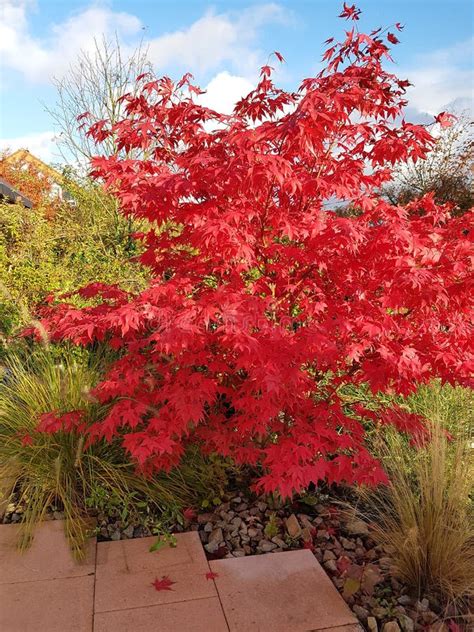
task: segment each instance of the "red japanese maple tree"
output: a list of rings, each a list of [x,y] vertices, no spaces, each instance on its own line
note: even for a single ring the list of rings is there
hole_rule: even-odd
[[[80,429],[92,440],[122,436],[124,447],[145,471],[173,467],[191,442],[241,463],[261,465],[260,489],[288,495],[320,480],[377,483],[385,475],[365,446],[366,424],[389,423],[410,434],[419,430],[420,420],[396,408],[371,412],[360,406],[346,407],[340,393],[344,385],[367,383],[373,391],[407,394],[436,375],[444,381],[468,384],[474,363],[469,331],[472,320],[472,214],[451,218],[449,206],[438,207],[429,195],[404,207],[390,205],[380,193],[395,163],[425,157],[434,141],[426,128],[402,120],[407,83],[384,70],[382,61],[389,56],[388,42],[398,43],[394,33],[378,30],[366,36],[353,27],[340,44],[330,40],[323,57],[327,66],[317,77],[305,79],[295,93],[274,86],[271,67],[263,66],[258,86],[226,116],[197,104],[190,75],[175,83],[166,77],[146,83],[138,96],[125,96],[128,117],[112,126],[106,121],[93,122],[88,133],[97,141],[114,134],[120,149],[142,147],[149,158],[129,161],[120,154],[93,159],[93,175],[118,197],[124,214],[150,221],[150,230],[134,236],[145,246],[140,260],[151,269],[154,278],[147,289],[134,297],[117,288],[95,284],[80,291],[83,296],[95,296],[99,304],[80,310],[63,303],[49,306],[43,320],[54,339],[68,339],[82,345],[105,340],[121,354],[95,392],[99,399],[111,405],[105,419]],[[345,5],[342,16],[357,21],[359,10]],[[334,211],[343,203],[357,211],[346,216]]]

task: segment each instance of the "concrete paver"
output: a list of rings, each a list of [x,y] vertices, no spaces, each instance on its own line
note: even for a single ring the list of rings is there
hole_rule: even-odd
[[[214,582],[206,579],[209,567],[198,534],[193,532],[176,535],[177,546],[164,548],[151,554],[149,550],[156,538],[149,538],[99,543],[97,549],[96,586],[95,591],[95,612],[102,612],[207,598],[217,596]],[[152,585],[155,580],[167,577],[174,582],[170,590],[157,591]]]
[[[95,618],[94,632],[224,632],[228,632],[228,628],[218,597],[206,598],[134,609],[100,613],[96,613]]]
[[[211,561],[210,566],[212,571],[219,575],[215,580],[219,595],[231,632],[240,632],[248,629],[254,632],[308,632],[358,623],[356,619],[310,551],[306,550],[300,550],[273,554]]]
[[[48,580],[7,584],[3,582],[0,586],[0,631],[5,632],[91,632],[93,617],[93,602],[94,576],[79,576]]]

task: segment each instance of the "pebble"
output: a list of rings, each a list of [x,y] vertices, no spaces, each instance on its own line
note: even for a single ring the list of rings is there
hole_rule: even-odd
[[[365,608],[356,604],[352,607],[353,611],[360,620],[365,621],[367,620],[369,615],[369,611]]]
[[[223,542],[224,538],[222,528],[213,529],[209,536],[209,543],[219,543]]]
[[[400,632],[400,628],[397,622],[395,621],[391,621],[384,623],[384,624],[382,628],[382,632]]]
[[[335,560],[330,559],[323,563],[324,568],[329,571],[334,573],[337,572],[337,566]]]
[[[411,618],[406,615],[401,614],[399,615],[398,616],[398,620],[403,631],[404,632],[414,632],[414,622]]]
[[[216,553],[219,548],[219,543],[215,541],[211,542],[210,542],[204,545],[205,550],[212,554]]]
[[[267,552],[269,552],[277,548],[277,544],[274,543],[266,540],[262,540],[259,545],[262,551]]]
[[[348,532],[354,535],[368,535],[369,533],[368,525],[364,521],[360,520],[350,520],[345,526]]]
[[[125,537],[129,539],[133,538],[134,532],[134,527],[133,525],[129,525],[127,528],[122,531],[122,533]]]
[[[297,518],[295,514],[291,514],[285,521],[286,529],[288,533],[291,538],[296,539],[301,536],[302,530]]]
[[[367,619],[367,627],[369,631],[370,632],[378,632],[378,626],[376,618],[370,615]]]

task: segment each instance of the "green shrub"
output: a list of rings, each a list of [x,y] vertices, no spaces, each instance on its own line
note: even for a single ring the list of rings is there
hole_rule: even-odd
[[[54,212],[47,206],[38,206],[28,210],[22,206],[0,203],[0,333],[5,338],[29,321],[37,303],[51,292],[70,292],[92,281],[117,283],[125,289],[136,290],[141,288],[148,273],[138,264],[129,260],[135,254],[135,244],[129,233],[137,228],[117,212],[117,202],[95,185],[85,180],[78,183],[71,180],[68,184],[75,206],[65,202],[54,207]]]

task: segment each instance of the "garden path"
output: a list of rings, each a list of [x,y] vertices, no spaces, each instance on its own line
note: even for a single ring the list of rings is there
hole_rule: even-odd
[[[351,612],[310,551],[304,550],[212,561],[207,561],[198,534],[194,532],[178,534],[176,548],[167,547],[153,553],[148,550],[157,538],[149,538],[103,542],[90,541],[85,560],[79,564],[74,562],[63,533],[63,522],[49,521],[38,526],[32,546],[21,555],[14,547],[19,525],[1,525],[0,530],[0,631],[7,632],[314,632],[358,632],[360,628]]]

